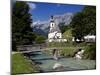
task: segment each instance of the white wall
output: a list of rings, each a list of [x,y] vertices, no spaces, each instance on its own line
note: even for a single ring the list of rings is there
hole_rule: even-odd
[[[51,39],[55,37],[56,38],[56,36],[60,38],[62,38],[62,34],[61,33],[58,33],[55,31],[56,32],[50,33],[48,34],[48,39]],[[55,35],[57,35],[55,36]]]
[[[62,38],[62,34],[61,33],[57,33],[56,37],[57,36],[59,36],[59,38]]]

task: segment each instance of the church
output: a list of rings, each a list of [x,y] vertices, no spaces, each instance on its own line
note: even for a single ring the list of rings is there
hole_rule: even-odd
[[[62,36],[62,34],[58,26],[59,25],[56,25],[55,21],[53,16],[51,16],[50,22],[50,26],[48,27],[50,27],[48,35],[48,42],[67,42],[67,39],[63,39]]]

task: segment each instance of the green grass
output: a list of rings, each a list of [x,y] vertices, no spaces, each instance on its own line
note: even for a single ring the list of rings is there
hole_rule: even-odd
[[[87,45],[85,42],[81,43],[71,42],[72,41],[68,42],[52,42],[47,44],[47,47],[83,47]]]
[[[71,47],[54,47],[54,48],[57,48],[58,49],[61,56],[64,56],[64,57],[73,57],[76,51],[77,52],[79,48],[81,48],[81,49],[85,49],[85,46],[84,47],[78,47],[78,46],[74,47],[74,46],[71,46]],[[52,54],[52,50],[51,49],[50,50],[46,50],[44,51],[45,53]],[[53,47],[52,48],[53,48]]]
[[[93,61],[96,57],[96,49],[95,45],[90,45],[93,43],[85,43],[87,42],[78,43],[72,42],[74,43],[70,42],[65,42],[67,43],[62,42],[58,43],[60,42],[51,42],[53,43],[48,43],[48,48],[52,48],[50,49],[56,48],[60,50],[60,52],[59,52],[61,56],[67,57],[71,57],[75,56],[75,54],[78,50],[78,49],[82,48],[81,49],[85,50],[83,58],[86,59],[93,59]],[[52,51],[44,51],[50,54],[52,54]]]
[[[13,54],[12,57],[12,73],[13,75],[17,74],[28,73],[38,72],[38,66],[34,64],[36,63],[33,63],[27,59],[21,54],[19,53],[15,53],[17,54]]]
[[[60,53],[61,55],[67,57],[73,57],[75,52],[77,52],[79,48],[84,49],[84,47],[67,47],[63,49],[60,51]]]
[[[62,37],[68,40],[69,41],[73,40],[72,39],[72,29],[70,29],[66,30],[63,34]]]
[[[68,57],[73,57],[78,50],[79,49],[81,48],[82,49],[86,50],[87,43],[83,42],[84,43],[80,43],[72,42],[71,41],[69,42],[64,43],[66,42],[54,42],[48,43],[48,48],[55,48],[60,49],[60,52],[59,52],[61,56]],[[51,51],[45,51],[50,54],[53,52]]]

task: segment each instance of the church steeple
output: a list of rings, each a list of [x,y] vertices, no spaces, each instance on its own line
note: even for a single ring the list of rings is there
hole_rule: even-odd
[[[54,18],[52,14],[50,22],[54,22]]]
[[[51,19],[53,19],[53,15],[52,14]]]
[[[58,26],[59,25],[56,25],[54,18],[54,16],[51,16],[50,21],[50,29],[49,33],[56,32],[54,31],[59,32],[60,32],[60,30]]]
[[[56,24],[55,25],[54,18],[55,17],[51,16],[50,21],[50,30],[54,29]]]
[[[48,35],[48,41],[51,42],[55,41],[54,42],[56,41],[57,42],[66,41],[64,42],[68,41],[66,39],[62,39],[62,34],[60,30],[58,25],[57,25],[55,21],[56,19],[55,20],[56,17],[51,16],[50,21],[50,29]]]

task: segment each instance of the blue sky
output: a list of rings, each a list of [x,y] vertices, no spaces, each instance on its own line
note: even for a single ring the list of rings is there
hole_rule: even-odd
[[[79,12],[85,7],[82,5],[78,5],[64,4],[52,3],[48,3],[34,2],[30,3],[32,2],[28,3],[30,7],[31,8],[29,12],[33,15],[32,16],[33,21],[39,21],[37,20],[42,21],[44,21],[49,19],[51,15],[59,15],[67,13],[74,13]]]

